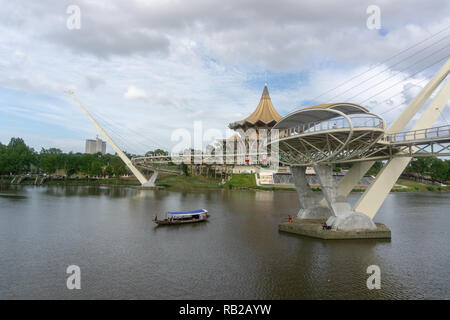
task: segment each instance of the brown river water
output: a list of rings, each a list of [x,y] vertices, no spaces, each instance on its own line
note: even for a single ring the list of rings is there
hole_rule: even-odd
[[[374,219],[385,224],[392,230],[392,240],[348,240],[330,241],[313,239],[279,232],[277,224],[289,215],[297,213],[299,205],[295,191],[241,191],[217,190],[180,192],[163,190],[140,190],[131,188],[32,186],[4,187],[0,187],[0,299],[269,299],[450,299],[450,193],[391,193]],[[152,222],[153,214],[162,211],[194,210],[205,207],[211,214],[210,220],[204,223],[158,227]],[[371,265],[378,265],[381,271],[381,290],[369,290],[366,285],[367,269]],[[66,267],[77,264],[81,271],[81,290],[68,290]],[[360,194],[351,194],[349,200],[354,203]]]

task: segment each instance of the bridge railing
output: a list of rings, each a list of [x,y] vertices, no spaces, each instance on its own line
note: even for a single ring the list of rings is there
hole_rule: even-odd
[[[343,117],[339,117],[328,120],[313,122],[302,124],[285,130],[285,136],[289,136],[304,133],[309,133],[329,130],[338,129],[343,129],[350,128],[350,123]],[[369,127],[384,128],[384,123],[380,118],[373,116],[350,116],[350,119],[354,128],[361,127]]]
[[[182,163],[189,164],[212,164],[216,163],[219,164],[223,163],[230,164],[244,164],[248,163],[253,164],[269,164],[272,160],[270,152],[265,151],[263,152],[245,152],[243,153],[227,152],[216,154],[207,153],[177,154],[173,154],[162,156],[144,156],[134,157],[130,160],[137,165],[146,165],[150,166],[155,165],[162,165],[171,163],[178,164]]]
[[[441,126],[417,130],[402,132],[390,134],[385,137],[385,141],[393,143],[412,141],[423,140],[430,140],[450,137],[450,125]]]

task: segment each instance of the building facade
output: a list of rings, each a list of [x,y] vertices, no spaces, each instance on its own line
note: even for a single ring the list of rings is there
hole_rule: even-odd
[[[95,140],[89,139],[86,140],[85,147],[85,153],[88,154],[92,154],[99,153],[106,154],[106,142],[97,137]]]

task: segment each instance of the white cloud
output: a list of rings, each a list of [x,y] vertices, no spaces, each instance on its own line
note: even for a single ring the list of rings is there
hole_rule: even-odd
[[[124,98],[127,99],[131,100],[138,99],[145,99],[148,97],[144,90],[138,88],[134,86],[129,86],[127,90],[124,94]]]
[[[104,128],[128,150],[135,152],[158,146],[171,146],[170,135],[175,128],[192,129],[193,120],[202,120],[205,128],[225,129],[228,123],[244,118],[253,111],[259,100],[264,82],[264,70],[277,74],[301,72],[306,76],[275,83],[269,76],[269,88],[274,105],[283,115],[294,108],[307,106],[310,100],[394,54],[424,39],[449,25],[449,1],[380,1],[382,25],[389,33],[384,36],[366,28],[366,8],[372,1],[353,0],[343,3],[322,0],[308,3],[290,0],[276,1],[204,0],[140,1],[77,1],[82,13],[81,29],[69,31],[66,27],[66,7],[73,1],[45,0],[39,2],[3,1],[0,16],[0,89],[18,91],[15,95],[0,97],[0,109],[9,115],[60,126],[77,133],[80,141],[98,133],[73,102],[62,91],[70,87],[88,109],[110,124]],[[400,103],[407,103],[414,93],[408,85],[417,84],[431,75],[432,69],[410,78],[413,71],[425,66],[428,60],[401,71],[409,64],[401,64],[365,83],[357,79],[319,98],[317,102],[341,101],[354,96],[357,103],[398,82],[395,86],[370,99],[364,104],[379,114]],[[37,131],[32,141],[49,148],[50,133]],[[3,132],[0,140],[9,140],[9,135],[20,136],[23,128],[15,127],[16,132]],[[401,107],[385,115],[389,122]],[[362,78],[369,77],[386,65],[382,65]],[[383,80],[376,88],[368,89]]]

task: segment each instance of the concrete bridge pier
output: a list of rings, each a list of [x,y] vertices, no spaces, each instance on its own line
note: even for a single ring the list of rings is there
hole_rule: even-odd
[[[153,187],[157,186],[155,184],[155,182],[158,176],[159,171],[155,170],[149,180],[145,182],[142,186],[145,187]]]
[[[300,204],[300,209],[297,216],[297,219],[321,219],[328,218],[333,215],[328,206],[324,205],[320,203],[318,198],[311,189],[306,177],[305,170],[306,172],[306,167],[292,166],[291,170],[294,182],[298,196]]]
[[[346,194],[339,188],[337,183],[333,177],[333,172],[331,167],[326,165],[315,165],[314,169],[319,179],[319,182],[324,196],[331,212],[331,217],[328,219],[327,224],[332,226],[333,229],[345,230],[354,229],[375,229],[377,228],[374,222],[367,215],[352,210],[351,206],[346,199]]]
[[[333,176],[332,168],[324,165],[316,165],[314,168],[318,177],[323,194],[312,191],[306,177],[305,173],[306,167],[302,166],[291,166],[292,174],[300,202],[300,210],[296,219],[292,221],[280,222],[279,227],[280,231],[323,239],[391,239],[391,231],[385,226],[379,223],[375,224],[368,216],[353,210],[347,201],[345,191],[339,188],[337,183]],[[324,230],[321,224],[326,221],[328,225],[332,226],[332,230]],[[322,197],[325,196],[325,204],[321,204]]]

